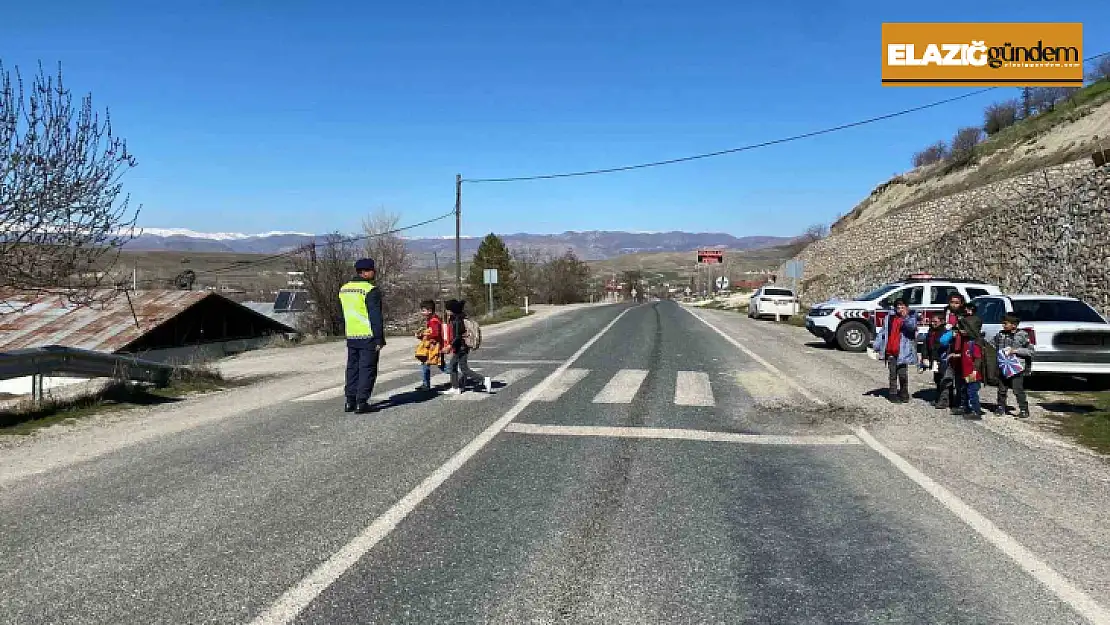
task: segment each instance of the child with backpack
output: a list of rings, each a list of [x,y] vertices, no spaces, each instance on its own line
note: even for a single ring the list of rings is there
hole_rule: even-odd
[[[979,394],[984,377],[983,372],[983,351],[980,344],[981,338],[980,332],[973,320],[965,317],[958,324],[959,345],[961,352],[958,361],[960,367],[959,378],[964,384],[963,392],[961,397],[964,401],[958,412],[976,418],[980,418],[984,415],[981,407]]]
[[[416,334],[416,338],[420,341],[416,348],[415,357],[421,363],[422,375],[422,384],[415,389],[426,392],[431,391],[431,367],[438,367],[441,372],[446,372],[446,366],[443,355],[444,343],[443,323],[435,312],[436,305],[433,300],[423,300],[420,306],[425,325]]]
[[[466,378],[480,381],[486,392],[492,392],[492,378],[475,373],[468,365],[468,357],[471,350],[479,348],[481,337],[480,325],[467,318],[463,309],[466,302],[452,299],[445,303],[448,316],[447,348],[451,356],[449,363],[451,387],[446,394],[455,395],[461,394]]]
[[[997,351],[997,359],[1000,371],[998,388],[996,414],[1007,415],[1007,395],[1009,390],[1013,390],[1019,409],[1019,418],[1026,418],[1030,416],[1028,402],[1024,388],[1024,378],[1030,370],[1035,349],[1026,332],[1017,328],[1021,321],[1019,317],[1011,313],[1002,317],[1003,329],[994,337],[992,342]]]

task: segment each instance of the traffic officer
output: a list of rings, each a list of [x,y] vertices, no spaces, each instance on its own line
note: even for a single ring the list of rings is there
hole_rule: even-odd
[[[372,412],[369,402],[376,380],[380,349],[385,345],[381,299],[381,293],[374,283],[376,275],[374,259],[364,258],[357,261],[354,266],[357,277],[343,285],[338,293],[343,312],[347,345],[347,359],[345,393],[345,411],[360,414]]]

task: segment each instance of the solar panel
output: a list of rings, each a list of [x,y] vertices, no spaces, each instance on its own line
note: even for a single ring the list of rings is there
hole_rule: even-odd
[[[297,290],[280,290],[274,302],[274,313],[287,312],[302,312],[308,310],[308,292]]]

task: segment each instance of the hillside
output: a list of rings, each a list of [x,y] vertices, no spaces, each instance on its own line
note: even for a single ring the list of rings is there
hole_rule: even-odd
[[[1110,148],[1110,81],[1105,80],[1084,88],[1070,99],[1057,105],[1055,109],[1029,118],[989,138],[976,149],[977,162],[971,166],[953,171],[944,163],[918,168],[894,177],[878,186],[863,200],[831,227],[832,232],[839,232],[873,220],[910,205],[983,186],[991,183],[1071,161],[1088,158],[1097,147]]]
[[[790,237],[756,236],[736,237],[725,233],[703,232],[676,232],[569,231],[558,234],[517,233],[500,235],[510,248],[529,248],[558,255],[569,249],[581,258],[588,260],[600,260],[631,253],[670,252],[683,252],[703,247],[721,247],[732,250],[746,250],[782,244],[790,241]],[[253,235],[234,233],[202,233],[179,229],[153,229],[144,229],[141,235],[124,247],[129,252],[145,252],[152,251],[239,254],[272,254],[286,252],[312,241],[314,235],[282,232]],[[454,260],[454,237],[449,237],[407,239],[409,249],[420,266],[432,266],[434,254],[443,262]],[[481,237],[464,237],[461,242],[464,259],[473,255],[481,241]]]
[[[804,265],[799,294],[808,305],[834,297],[849,297],[914,272],[974,279],[998,285],[1006,292],[1062,294],[1084,299],[1105,312],[1110,312],[1110,266],[1105,253],[1110,247],[1110,164],[1098,165],[1092,154],[1110,148],[1110,81],[1104,80],[1079,91],[1070,102],[1059,103],[1055,110],[1031,117],[999,133],[975,149],[972,165],[960,168],[953,164],[923,167],[882,184],[833,227],[827,237],[808,246],[793,258]]]

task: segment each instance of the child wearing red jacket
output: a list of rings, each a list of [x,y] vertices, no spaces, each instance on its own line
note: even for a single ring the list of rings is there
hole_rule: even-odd
[[[415,389],[419,391],[431,391],[431,366],[437,366],[441,372],[446,372],[446,366],[443,356],[444,336],[442,320],[435,314],[436,303],[431,300],[424,300],[420,305],[422,315],[425,321],[425,327],[417,331],[416,338],[421,341],[417,350],[417,358],[421,361],[422,377],[422,384]]]

